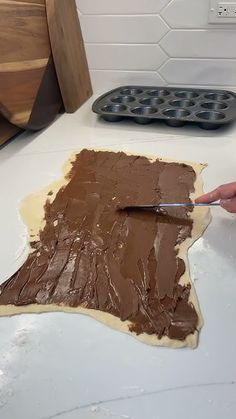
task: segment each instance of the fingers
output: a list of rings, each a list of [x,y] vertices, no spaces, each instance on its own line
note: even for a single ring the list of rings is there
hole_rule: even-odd
[[[225,200],[230,199],[236,197],[236,182],[233,182],[228,184],[222,185],[217,188],[211,192],[208,193],[200,197],[195,201],[198,203],[210,203],[219,200]]]
[[[234,182],[232,183],[226,184],[219,187],[218,189],[219,195],[219,199],[228,199],[236,197],[236,182]]]
[[[235,198],[222,200],[220,202],[221,207],[225,209],[227,211],[231,213],[236,213],[236,197],[233,197]]]
[[[219,200],[220,198],[219,188],[218,188],[214,190],[213,191],[203,195],[196,199],[195,203],[210,203]]]

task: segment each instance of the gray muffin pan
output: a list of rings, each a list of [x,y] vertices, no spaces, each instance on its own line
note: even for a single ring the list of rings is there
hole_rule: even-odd
[[[189,123],[193,123],[197,124],[204,129],[216,129],[226,124],[233,122],[236,118],[236,96],[233,92],[218,90],[210,90],[183,88],[174,88],[139,86],[122,86],[107,93],[98,98],[94,103],[92,108],[94,112],[100,115],[106,120],[110,122],[116,122],[126,118],[132,118],[136,123],[143,124],[147,124],[156,121],[161,120],[174,127],[179,127]]]

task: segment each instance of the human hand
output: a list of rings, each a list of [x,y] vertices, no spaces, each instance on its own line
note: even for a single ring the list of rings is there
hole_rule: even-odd
[[[196,199],[196,203],[211,203],[219,200],[222,208],[231,213],[236,213],[236,182],[231,182],[233,183],[225,184],[220,186],[214,190]]]

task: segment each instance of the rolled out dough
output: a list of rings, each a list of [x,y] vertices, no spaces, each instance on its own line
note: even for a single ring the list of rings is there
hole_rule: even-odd
[[[198,335],[200,330],[203,325],[203,321],[195,289],[190,277],[188,257],[188,251],[195,241],[200,238],[210,222],[211,218],[210,212],[208,208],[201,208],[195,207],[191,215],[193,222],[192,237],[187,239],[178,247],[178,256],[184,260],[186,266],[186,270],[179,283],[183,285],[191,284],[190,301],[194,306],[199,318],[198,329],[194,334],[190,335],[183,341],[173,340],[165,336],[160,339],[155,335],[149,335],[144,333],[139,335],[129,330],[129,321],[122,321],[118,318],[110,314],[96,310],[83,308],[82,307],[72,308],[64,306],[50,305],[42,305],[34,304],[26,306],[16,306],[10,305],[4,306],[0,306],[0,316],[10,316],[25,313],[59,312],[63,311],[69,313],[79,313],[88,315],[112,328],[129,334],[136,338],[140,341],[150,345],[161,346],[165,346],[175,348],[187,347],[196,348],[198,341]],[[29,235],[29,241],[36,241],[39,237],[39,232],[44,226],[44,205],[47,199],[52,202],[60,188],[66,185],[69,181],[67,175],[71,168],[76,155],[80,150],[73,154],[63,167],[63,177],[57,181],[51,184],[42,190],[27,197],[21,203],[20,213],[24,222],[27,226]],[[203,183],[200,175],[206,165],[202,164],[178,161],[150,156],[144,155],[151,161],[158,159],[165,162],[184,163],[193,167],[196,174],[195,191],[191,196],[192,200],[203,193]],[[98,151],[108,151],[106,150],[95,150]],[[29,243],[29,253],[31,250]]]

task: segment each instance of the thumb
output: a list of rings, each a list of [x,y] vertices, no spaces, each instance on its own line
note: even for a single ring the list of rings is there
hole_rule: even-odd
[[[220,203],[221,207],[225,209],[227,211],[231,213],[236,213],[236,197],[233,197],[235,198],[221,200]]]

